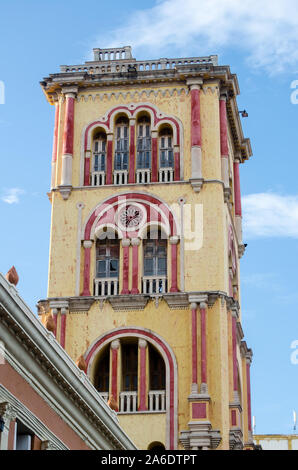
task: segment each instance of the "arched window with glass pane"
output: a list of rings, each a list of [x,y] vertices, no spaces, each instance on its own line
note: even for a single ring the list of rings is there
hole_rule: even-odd
[[[96,267],[95,290],[95,295],[103,296],[104,295],[117,295],[119,290],[118,288],[119,280],[119,241],[115,234],[110,238],[106,237],[104,233],[97,241],[96,246]]]
[[[99,186],[105,184],[106,160],[106,134],[101,132],[100,132],[95,135],[93,144],[92,175],[92,183],[91,181],[92,186]]]
[[[167,291],[167,239],[164,239],[160,230],[156,231],[150,231],[148,234],[150,238],[145,239],[143,244],[144,254],[144,266],[143,289],[143,293],[163,293]]]
[[[129,120],[125,117],[121,117],[116,121],[115,136],[115,149],[114,170],[128,170],[129,141]]]
[[[137,131],[137,169],[150,169],[151,165],[151,131],[150,120],[148,116],[143,116],[138,120]]]
[[[164,182],[173,181],[174,171],[174,163],[173,140],[173,133],[171,127],[166,127],[160,130],[159,137],[159,181]]]

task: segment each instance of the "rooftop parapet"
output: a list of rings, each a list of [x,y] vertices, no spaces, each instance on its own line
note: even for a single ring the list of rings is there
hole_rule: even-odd
[[[208,64],[216,66],[218,65],[218,55],[213,55],[200,57],[178,58],[174,58],[170,59],[166,58],[162,58],[158,59],[137,61],[132,55],[131,46],[126,46],[122,47],[103,49],[95,48],[93,49],[94,59],[93,61],[88,61],[81,65],[60,65],[61,73],[85,72],[97,74],[102,74],[120,72],[128,72],[133,68],[136,72],[145,71],[163,70],[168,69],[174,69],[177,67],[191,65],[201,65]]]

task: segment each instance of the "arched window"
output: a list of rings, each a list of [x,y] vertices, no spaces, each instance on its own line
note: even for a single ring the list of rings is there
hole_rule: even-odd
[[[94,375],[93,381],[94,385],[103,398],[107,399],[112,395],[118,404],[120,413],[138,412],[138,409],[143,412],[147,411],[166,412],[166,366],[163,358],[159,351],[152,345],[148,342],[146,347],[140,345],[139,337],[131,337],[127,336],[118,340],[118,346],[119,350],[116,361],[111,361],[111,348],[112,342],[105,345],[100,353],[99,358],[95,363]],[[120,387],[113,391],[113,381],[116,377],[120,378]],[[142,393],[143,405],[138,408],[141,398]],[[144,353],[147,360],[142,360],[142,354],[144,359]]]
[[[151,131],[150,120],[148,116],[143,116],[138,120],[137,131],[137,169],[150,169],[151,165]]]
[[[174,163],[173,140],[173,130],[168,126],[161,129],[159,133],[159,182],[168,182],[173,181],[174,171]]]
[[[112,295],[118,295],[119,263],[119,241],[114,232],[110,238],[104,232],[101,237],[97,240],[96,247],[96,268],[95,291],[95,296]]]
[[[93,145],[92,172],[92,183],[91,181],[92,186],[96,186],[105,185],[106,157],[106,134],[102,132],[98,132],[94,137]]]
[[[143,243],[144,257],[144,266],[143,289],[144,293],[163,293],[167,291],[167,239],[162,238],[161,230],[149,231],[149,238],[145,239]]]
[[[114,184],[127,184],[127,178],[129,155],[129,122],[127,117],[119,117],[116,122],[115,133],[115,146],[114,169]]]

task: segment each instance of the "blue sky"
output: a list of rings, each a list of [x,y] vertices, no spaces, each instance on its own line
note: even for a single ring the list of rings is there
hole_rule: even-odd
[[[49,188],[54,110],[45,100],[38,81],[57,70],[60,64],[77,64],[89,59],[93,47],[132,45],[135,58],[181,57],[218,54],[220,64],[230,64],[232,72],[237,73],[240,85],[239,109],[247,109],[249,117],[242,120],[245,136],[250,137],[254,156],[240,168],[244,215],[244,241],[249,245],[241,261],[243,327],[248,345],[254,352],[252,371],[252,412],[256,419],[256,433],[289,433],[293,431],[292,415],[295,408],[298,412],[298,365],[291,364],[291,343],[298,338],[298,275],[298,192],[297,183],[298,161],[298,105],[291,103],[291,83],[298,78],[298,6],[295,0],[198,0],[143,1],[139,3],[133,0],[108,2],[90,0],[85,5],[80,1],[23,1],[1,1],[0,24],[0,80],[5,86],[5,104],[0,104],[0,154],[1,160],[0,183],[0,269],[4,274],[14,264],[20,276],[19,292],[34,311],[37,300],[46,298],[50,219],[50,205],[46,193]]]

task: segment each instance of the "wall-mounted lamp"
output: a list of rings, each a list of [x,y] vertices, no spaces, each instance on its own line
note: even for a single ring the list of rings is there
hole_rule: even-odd
[[[248,114],[246,110],[242,110],[244,111],[238,111],[241,115],[243,118],[248,117]]]

